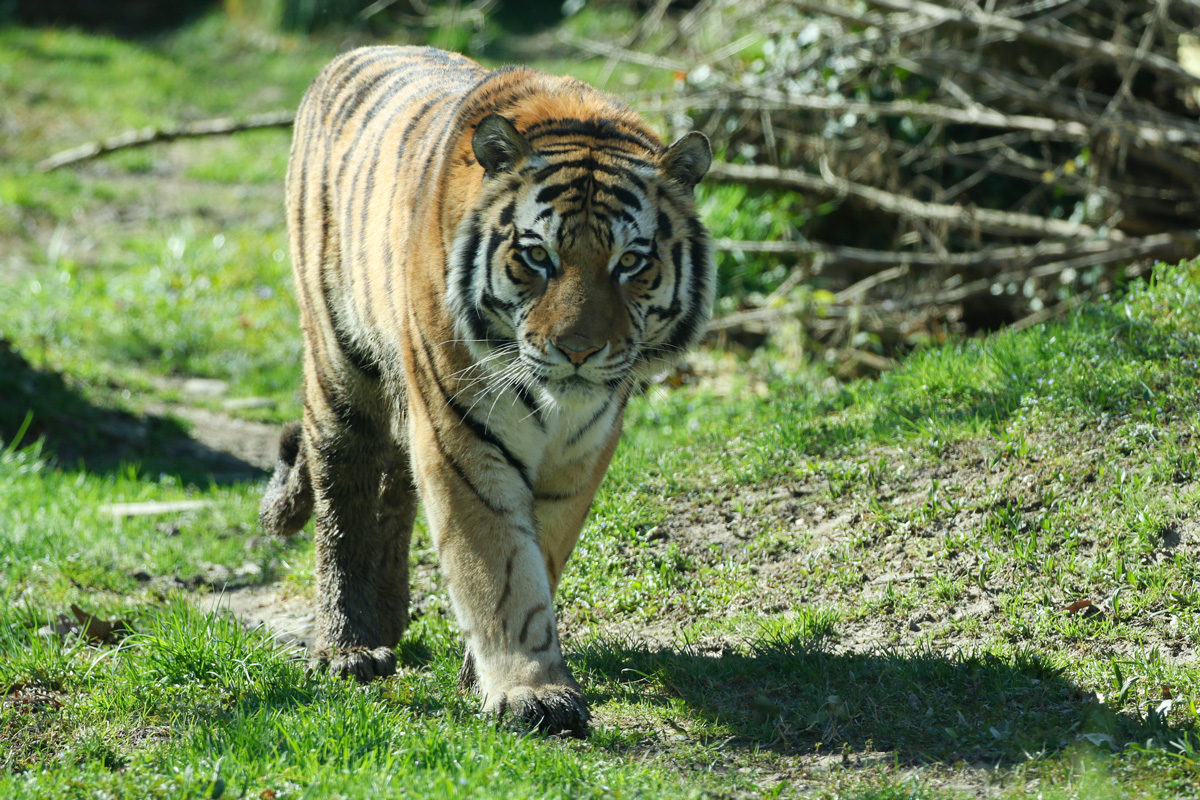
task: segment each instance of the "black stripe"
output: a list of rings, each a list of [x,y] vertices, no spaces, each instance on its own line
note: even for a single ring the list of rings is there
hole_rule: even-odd
[[[440,457],[447,463],[462,482],[487,509],[497,514],[509,514],[509,509],[496,505],[485,496],[482,492],[470,479],[462,468],[446,449],[442,441],[437,427],[431,416],[429,420],[433,435],[434,444]],[[416,380],[416,387],[427,410],[433,407],[420,380]],[[431,366],[426,366],[425,371],[431,370]]]
[[[485,251],[484,268],[484,272],[490,272],[493,264],[495,255],[505,238],[499,231],[493,230],[489,235],[487,246]]]
[[[690,305],[687,315],[678,323],[667,343],[678,348],[690,345],[695,337],[699,333],[698,328],[701,317],[708,310],[700,308],[704,283],[707,278],[706,267],[708,256],[708,246],[705,238],[699,236],[692,241],[691,256],[692,261],[690,273],[691,284],[689,293]],[[699,228],[699,224],[695,223],[695,228]],[[693,230],[693,236],[697,231]]]
[[[552,202],[565,192],[572,188],[571,183],[565,183],[545,187],[539,191],[535,199],[539,203],[548,203]]]
[[[581,489],[570,493],[539,493],[534,495],[534,499],[537,501],[558,502],[572,499],[578,496],[583,490]]]
[[[670,302],[666,308],[658,307],[651,308],[649,313],[659,316],[679,314],[680,308],[678,296],[682,276],[683,241],[677,241],[672,244],[671,254],[675,279],[672,289],[672,294]]]
[[[498,220],[501,226],[507,226],[511,224],[514,216],[516,201],[512,200],[500,212]]]
[[[576,180],[598,174],[612,176],[623,182],[638,183],[637,179],[630,170],[604,165],[590,157],[567,161],[555,162],[539,169],[534,175],[535,181],[540,182],[548,181],[557,173],[567,170],[576,169],[585,171],[585,175],[575,179]]]
[[[356,125],[355,137],[348,146],[344,154],[337,173],[336,182],[340,185],[351,160],[356,157],[359,151],[359,144],[365,136],[368,126],[366,122],[374,118],[381,109],[394,101],[399,90],[404,84],[399,84],[394,91],[380,93],[371,104]],[[404,110],[408,104],[401,102],[396,104],[387,120],[383,124],[386,129]],[[382,146],[383,137],[378,137],[375,143],[376,160]],[[340,131],[330,131],[331,136],[340,135]]]
[[[363,160],[349,186],[350,196],[346,211],[348,231],[356,230],[350,222],[355,198],[360,199],[359,230],[365,232],[369,211],[372,206],[369,195],[374,192],[375,177],[386,136],[378,136],[369,157]],[[391,90],[384,92],[372,103],[358,123],[355,136],[343,157],[337,173],[337,185],[342,187],[345,176],[351,165],[360,154],[359,147],[371,119],[386,106],[396,100],[400,88],[405,84],[401,83]],[[384,296],[394,317],[396,311],[393,287],[394,269],[385,269]],[[403,114],[410,103],[396,101],[393,106],[387,119],[382,123],[385,129],[390,128],[393,122]],[[358,189],[364,166],[367,172],[367,186],[361,198],[358,194]],[[388,203],[386,230],[391,230],[391,220],[394,204]],[[352,268],[348,265],[345,271],[348,283],[353,287],[355,282]],[[388,74],[401,78],[406,77],[409,70],[392,70]],[[372,322],[373,314],[371,303],[366,303],[368,322]],[[353,241],[361,242],[363,238],[359,234]],[[402,150],[397,158],[402,158]],[[367,296],[370,296],[368,285]]]
[[[470,84],[463,93],[457,94],[457,101],[451,108],[441,113],[441,119],[459,120],[463,118],[460,113],[469,100],[477,101],[481,92],[498,74],[502,74],[505,70],[497,70],[490,73],[485,73],[481,78]],[[425,196],[425,188],[430,171],[436,163],[441,166],[440,159],[434,158],[431,151],[429,157],[422,159],[422,169],[414,185],[416,196],[421,197]],[[434,151],[445,148],[450,141],[450,137],[442,137],[430,141],[427,149]],[[414,203],[410,222],[415,222],[422,204]],[[443,98],[448,97],[448,92]]]
[[[459,289],[463,305],[469,314],[467,322],[474,339],[487,339],[486,326],[476,306],[474,286],[474,277],[479,249],[482,245],[483,233],[481,227],[480,215],[477,211],[468,219],[469,235],[464,246],[454,252],[457,268],[461,271],[458,277]]]
[[[616,146],[607,146],[602,142],[580,140],[574,143],[568,141],[560,145],[544,146],[537,147],[537,154],[544,156],[556,156],[577,155],[583,152],[599,153],[607,158],[621,160],[628,163],[629,167],[653,168],[655,163],[631,153],[628,149]],[[631,179],[643,192],[646,186],[636,175]]]
[[[481,305],[486,309],[493,312],[502,319],[513,314],[516,308],[516,304],[510,303],[502,300],[489,292],[485,292],[481,299]]]
[[[532,483],[527,473],[527,466],[506,447],[504,443],[490,430],[486,424],[475,419],[443,386],[438,375],[430,369],[432,379],[445,400],[447,405],[474,434],[480,440],[496,448],[512,468],[516,470],[526,486],[532,490]],[[427,341],[421,336],[421,343],[430,366],[434,363]]]
[[[642,205],[639,199],[633,192],[618,186],[612,186],[610,187],[603,187],[607,192],[611,194],[620,202],[636,210],[641,210]]]
[[[528,127],[524,132],[525,137],[532,143],[536,139],[546,137],[575,135],[602,140],[610,140],[630,142],[639,145],[649,152],[658,149],[656,144],[648,137],[620,130],[608,120],[601,119],[593,120],[567,119],[547,119]]]
[[[504,273],[513,285],[519,286],[523,283],[519,277],[513,273],[511,266],[511,261],[506,261],[504,265]],[[486,305],[489,299],[495,302],[499,302],[498,298],[485,292],[483,301]],[[518,258],[513,260],[517,261],[528,267],[523,260]],[[511,308],[511,304],[505,304]]]
[[[566,444],[567,448],[579,442],[589,429],[590,429],[600,421],[607,413],[611,402],[605,402],[596,414],[567,440]]]
[[[519,382],[510,386],[513,392],[521,403],[529,410],[531,415],[539,427],[544,428],[544,423],[541,417],[540,410],[532,396],[524,385]]]
[[[364,83],[354,87],[352,91],[344,93],[337,106],[333,111],[333,117],[328,126],[332,136],[340,136],[346,123],[359,109],[368,96],[382,83],[389,81],[396,74],[387,69],[373,76]],[[355,77],[369,66],[376,63],[382,59],[372,59],[361,64],[351,73],[350,78]]]
[[[505,583],[500,597],[496,605],[496,609],[495,613],[499,614],[504,604],[511,592],[511,582],[514,560],[518,550],[515,547],[513,551],[509,556],[506,562],[505,573]]]
[[[658,236],[664,239],[671,239],[673,236],[673,227],[671,224],[669,216],[664,212],[660,211],[657,218]]]
[[[496,448],[513,469],[517,471],[522,480],[531,491],[532,483],[526,471],[526,465],[505,446],[491,431],[486,424],[475,419],[455,400],[447,396],[447,406],[454,411],[478,439]]]
[[[365,376],[372,379],[378,379],[381,375],[380,366],[369,352],[357,344],[338,322],[335,315],[331,314],[331,323],[338,348],[353,367]]]
[[[524,644],[527,638],[529,625],[537,614],[547,610],[548,606],[544,603],[540,603],[531,609],[527,614],[518,637],[519,644]]]
[[[547,651],[553,644],[555,640],[555,634],[553,620],[546,622],[545,641],[541,645],[531,648],[531,653],[538,653]]]

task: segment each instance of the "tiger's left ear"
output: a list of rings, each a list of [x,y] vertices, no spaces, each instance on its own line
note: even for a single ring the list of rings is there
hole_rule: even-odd
[[[711,165],[712,153],[709,141],[705,135],[696,130],[685,135],[669,147],[663,155],[661,161],[663,171],[670,178],[690,188],[694,187],[703,177]]]
[[[508,119],[498,114],[493,113],[484,118],[477,126],[473,135],[472,144],[476,159],[484,168],[487,175],[511,171],[531,155],[532,149],[529,143],[516,129]]]

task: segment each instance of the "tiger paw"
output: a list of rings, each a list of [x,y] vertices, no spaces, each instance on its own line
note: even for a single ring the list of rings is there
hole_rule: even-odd
[[[352,647],[318,651],[313,660],[313,666],[318,669],[328,669],[333,676],[343,678],[354,678],[360,682],[365,683],[377,678],[389,676],[396,672],[397,662],[395,652],[389,647]]]
[[[549,685],[536,687],[513,687],[504,692],[492,695],[485,699],[484,712],[495,714],[501,722],[523,731],[535,730],[546,734],[563,734],[578,738],[585,738],[588,734],[588,722],[591,716],[580,690],[571,686]]]

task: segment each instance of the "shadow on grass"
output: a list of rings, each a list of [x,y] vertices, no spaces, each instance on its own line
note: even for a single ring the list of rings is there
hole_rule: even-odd
[[[8,446],[22,433],[19,446],[42,440],[44,457],[64,468],[79,467],[98,474],[124,470],[129,463],[139,464],[143,472],[175,474],[187,483],[226,484],[261,478],[266,474],[257,467],[230,454],[210,448],[192,439],[185,428],[170,417],[138,416],[125,411],[96,405],[67,383],[61,374],[35,369],[9,342],[0,339],[0,445]]]
[[[1003,659],[992,655],[959,655],[934,652],[835,652],[808,637],[775,639],[757,644],[747,653],[706,654],[598,643],[578,652],[571,660],[581,681],[598,700],[677,709],[680,702],[707,725],[719,725],[732,740],[725,746],[807,755],[835,753],[844,747],[893,753],[902,763],[967,763],[990,766],[1026,760],[1030,754],[1052,754],[1086,742],[1117,747],[1154,740],[1167,744],[1186,735],[1154,718],[1136,719],[1106,708],[1038,656],[1025,651]],[[673,710],[672,720],[687,727],[687,720]]]
[[[55,26],[73,26],[92,31],[103,31],[131,38],[162,33],[185,25],[196,20],[218,4],[213,0],[176,0],[172,2],[148,2],[144,0],[109,0],[105,2],[80,2],[76,0],[16,0],[12,3],[0,4],[0,24],[9,18],[21,24]]]

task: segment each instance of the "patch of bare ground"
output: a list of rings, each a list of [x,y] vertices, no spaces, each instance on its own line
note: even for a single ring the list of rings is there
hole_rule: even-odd
[[[280,645],[300,651],[311,645],[315,622],[310,596],[289,592],[278,584],[264,586],[249,586],[226,590],[217,590],[210,594],[199,596],[198,603],[203,610],[230,613],[251,628],[263,627]]]
[[[273,470],[278,457],[280,426],[243,419],[206,409],[183,405],[156,406],[146,408],[148,412],[160,416],[169,414],[188,423],[190,438],[179,443],[177,453],[182,457],[189,455],[188,451],[224,453],[239,461],[265,471]]]

